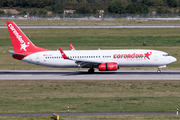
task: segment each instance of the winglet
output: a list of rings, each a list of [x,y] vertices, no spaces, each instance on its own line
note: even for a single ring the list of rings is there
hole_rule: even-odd
[[[72,51],[75,51],[75,48],[71,45],[73,44],[69,44],[70,47]]]
[[[63,58],[65,59],[69,59],[60,47],[59,49]]]

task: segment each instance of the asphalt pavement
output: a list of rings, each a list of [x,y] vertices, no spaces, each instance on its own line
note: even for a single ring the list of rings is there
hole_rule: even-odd
[[[162,70],[162,72],[161,73],[157,73],[157,70],[125,70],[111,71],[101,72],[97,70],[96,70],[94,74],[87,74],[89,73],[85,70],[0,70],[0,80],[180,80],[180,70]]]
[[[180,25],[18,25],[19,28],[180,28]],[[0,28],[7,28],[7,26],[5,25],[0,25]]]

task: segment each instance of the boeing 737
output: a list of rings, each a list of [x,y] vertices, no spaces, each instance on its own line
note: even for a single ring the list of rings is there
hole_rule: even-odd
[[[59,47],[59,51],[53,51],[35,46],[28,38],[13,21],[7,21],[7,25],[12,43],[14,50],[15,51],[9,51],[14,59],[21,60],[27,63],[30,63],[45,66],[51,67],[66,68],[89,68],[88,73],[94,73],[94,68],[96,68],[100,71],[115,71],[122,67],[158,67],[158,68],[157,72],[161,72],[160,68],[166,67],[166,65],[170,64],[176,61],[176,58],[169,55],[168,53],[156,50],[135,49],[113,50],[75,50],[75,48],[70,44],[69,43],[71,50],[68,50],[64,51],[60,48]]]

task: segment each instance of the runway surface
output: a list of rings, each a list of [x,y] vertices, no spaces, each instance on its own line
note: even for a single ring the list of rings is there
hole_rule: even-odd
[[[18,27],[23,28],[180,28],[180,25],[18,25]],[[0,25],[0,28],[7,28],[7,26],[5,25]]]
[[[180,80],[180,70],[162,70],[162,72],[161,73],[157,73],[156,70],[121,70],[115,71],[99,72],[97,69],[94,74],[88,74],[87,71],[83,70],[0,70],[0,80]]]
[[[110,113],[112,112],[106,113],[107,112],[103,112],[101,113],[56,113],[56,114],[61,116],[62,115],[173,115],[174,113],[174,115],[177,113],[173,112],[116,112]],[[11,113],[13,114],[9,113],[11,114],[0,114],[0,116],[52,116],[53,113]]]

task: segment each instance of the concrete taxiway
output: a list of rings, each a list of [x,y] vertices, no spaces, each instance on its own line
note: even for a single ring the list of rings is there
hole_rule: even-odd
[[[92,113],[82,113],[84,112],[80,113],[73,113],[69,112],[71,113],[55,113],[58,115],[64,115],[62,116],[67,115],[174,115],[177,113],[173,112],[102,112],[94,113],[96,112]],[[5,114],[0,114],[0,116],[50,116],[53,114],[51,113],[9,113]]]
[[[88,74],[87,71],[83,70],[0,70],[0,80],[180,80],[180,70],[162,70],[162,72],[158,74],[156,70],[123,70],[102,72],[97,71],[96,70],[94,74]]]
[[[180,28],[180,25],[18,25],[19,28]],[[0,28],[7,28],[7,26],[5,25],[0,25]]]

